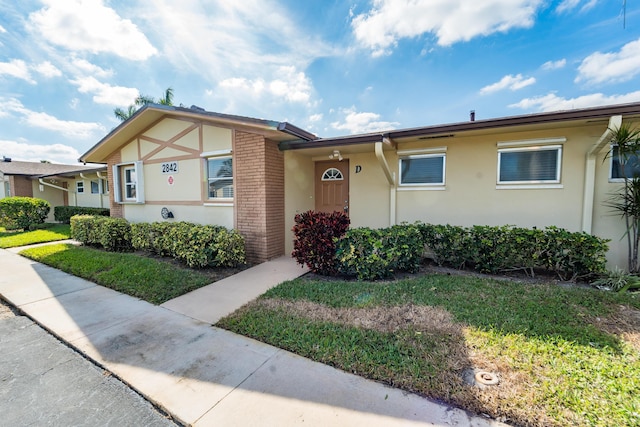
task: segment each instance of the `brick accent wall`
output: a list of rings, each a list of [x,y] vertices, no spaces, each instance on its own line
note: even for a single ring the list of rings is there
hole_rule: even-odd
[[[109,195],[110,215],[111,217],[124,218],[124,209],[123,204],[115,203],[114,199],[115,195],[114,187],[113,166],[121,162],[121,154],[119,150],[111,155],[107,160],[107,173],[109,189]]]
[[[284,154],[278,150],[277,143],[266,139],[260,135],[236,131],[233,150],[234,156],[235,214],[236,229],[245,237],[248,262],[257,263],[266,261],[284,254]]]
[[[19,176],[10,176],[10,190],[12,196],[33,197],[33,192],[32,181],[25,177]]]

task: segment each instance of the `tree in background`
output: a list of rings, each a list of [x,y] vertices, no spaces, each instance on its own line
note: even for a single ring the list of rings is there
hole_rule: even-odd
[[[150,96],[144,95],[140,95],[135,99],[134,104],[128,106],[126,110],[118,107],[114,109],[114,115],[122,121],[125,121],[135,114],[138,109],[143,106],[150,104],[158,104],[172,106],[173,104],[173,89],[170,87],[165,90],[165,92],[162,97],[156,100],[156,99]]]

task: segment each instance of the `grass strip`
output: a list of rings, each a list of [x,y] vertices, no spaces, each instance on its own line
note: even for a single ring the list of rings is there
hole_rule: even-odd
[[[619,294],[584,288],[567,288],[552,284],[535,285],[458,276],[430,275],[419,278],[394,282],[351,282],[299,279],[284,283],[270,290],[258,300],[219,322],[219,326],[359,375],[438,399],[478,413],[484,413],[524,426],[568,425],[585,426],[640,426],[640,352],[620,336],[607,332],[603,325],[623,306],[638,310],[640,306],[640,294]],[[391,308],[403,305],[438,307],[450,314],[451,326],[446,328],[421,328],[418,319],[391,319]],[[366,327],[351,324],[342,317],[330,321],[311,318],[309,303],[343,314],[355,309],[378,312],[379,324]],[[500,386],[482,389],[463,384],[462,373],[469,368],[480,368],[497,372],[501,379]],[[273,301],[284,301],[288,304],[306,304],[305,309],[293,311]],[[388,322],[397,322],[399,328],[393,333],[385,332]],[[640,334],[636,327],[630,327],[629,334]]]
[[[123,293],[139,298],[154,304],[159,304],[211,283],[211,279],[200,271],[177,267],[168,263],[130,253],[120,253],[106,252],[86,247],[79,247],[68,244],[54,244],[22,250],[19,254],[34,260]]]
[[[0,248],[8,248],[24,246],[33,244],[50,242],[55,241],[70,239],[70,226],[66,224],[57,224],[45,229],[41,229],[30,231],[14,231],[8,232],[0,229]]]

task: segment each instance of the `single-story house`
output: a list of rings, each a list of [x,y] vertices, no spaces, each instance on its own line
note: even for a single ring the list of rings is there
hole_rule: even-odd
[[[626,267],[625,223],[604,204],[611,194],[620,190],[622,180],[615,159],[608,157],[610,131],[625,123],[640,127],[640,103],[479,120],[456,123],[332,138],[319,138],[288,123],[208,112],[196,106],[190,108],[155,105],[144,106],[134,116],[116,128],[81,157],[80,161],[107,164],[111,214],[133,221],[183,220],[236,228],[246,239],[249,260],[256,263],[291,252],[294,214],[311,209],[347,211],[353,226],[383,227],[404,222],[422,221],[436,224],[477,225],[557,226],[573,231],[583,231],[610,239],[609,266]]]
[[[43,199],[49,202],[52,208],[46,221],[53,222],[54,216],[53,207],[58,206],[109,207],[109,201],[106,166],[89,166],[17,161],[4,157],[0,162],[0,198],[13,196],[32,197]]]

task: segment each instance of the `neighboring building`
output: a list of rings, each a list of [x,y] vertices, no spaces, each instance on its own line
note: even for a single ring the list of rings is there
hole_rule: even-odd
[[[14,196],[33,197],[47,200],[52,206],[47,221],[54,222],[54,216],[53,207],[58,206],[109,207],[108,188],[105,166],[89,166],[17,161],[4,157],[0,163],[0,181],[2,185],[0,189],[0,198]]]
[[[109,182],[116,185],[110,194],[112,214],[134,221],[162,220],[161,207],[168,207],[175,219],[235,227],[246,237],[249,258],[256,263],[291,251],[294,214],[308,210],[343,210],[349,213],[352,226],[383,227],[404,222],[418,221],[469,226],[511,224],[524,227],[558,226],[573,231],[584,231],[610,239],[609,265],[626,266],[625,224],[603,204],[622,185],[614,162],[604,156],[609,150],[609,130],[623,122],[640,127],[640,103],[508,117],[342,137],[320,139],[289,124],[207,112],[201,109],[151,105],[142,108],[81,157],[81,162],[108,163]]]

